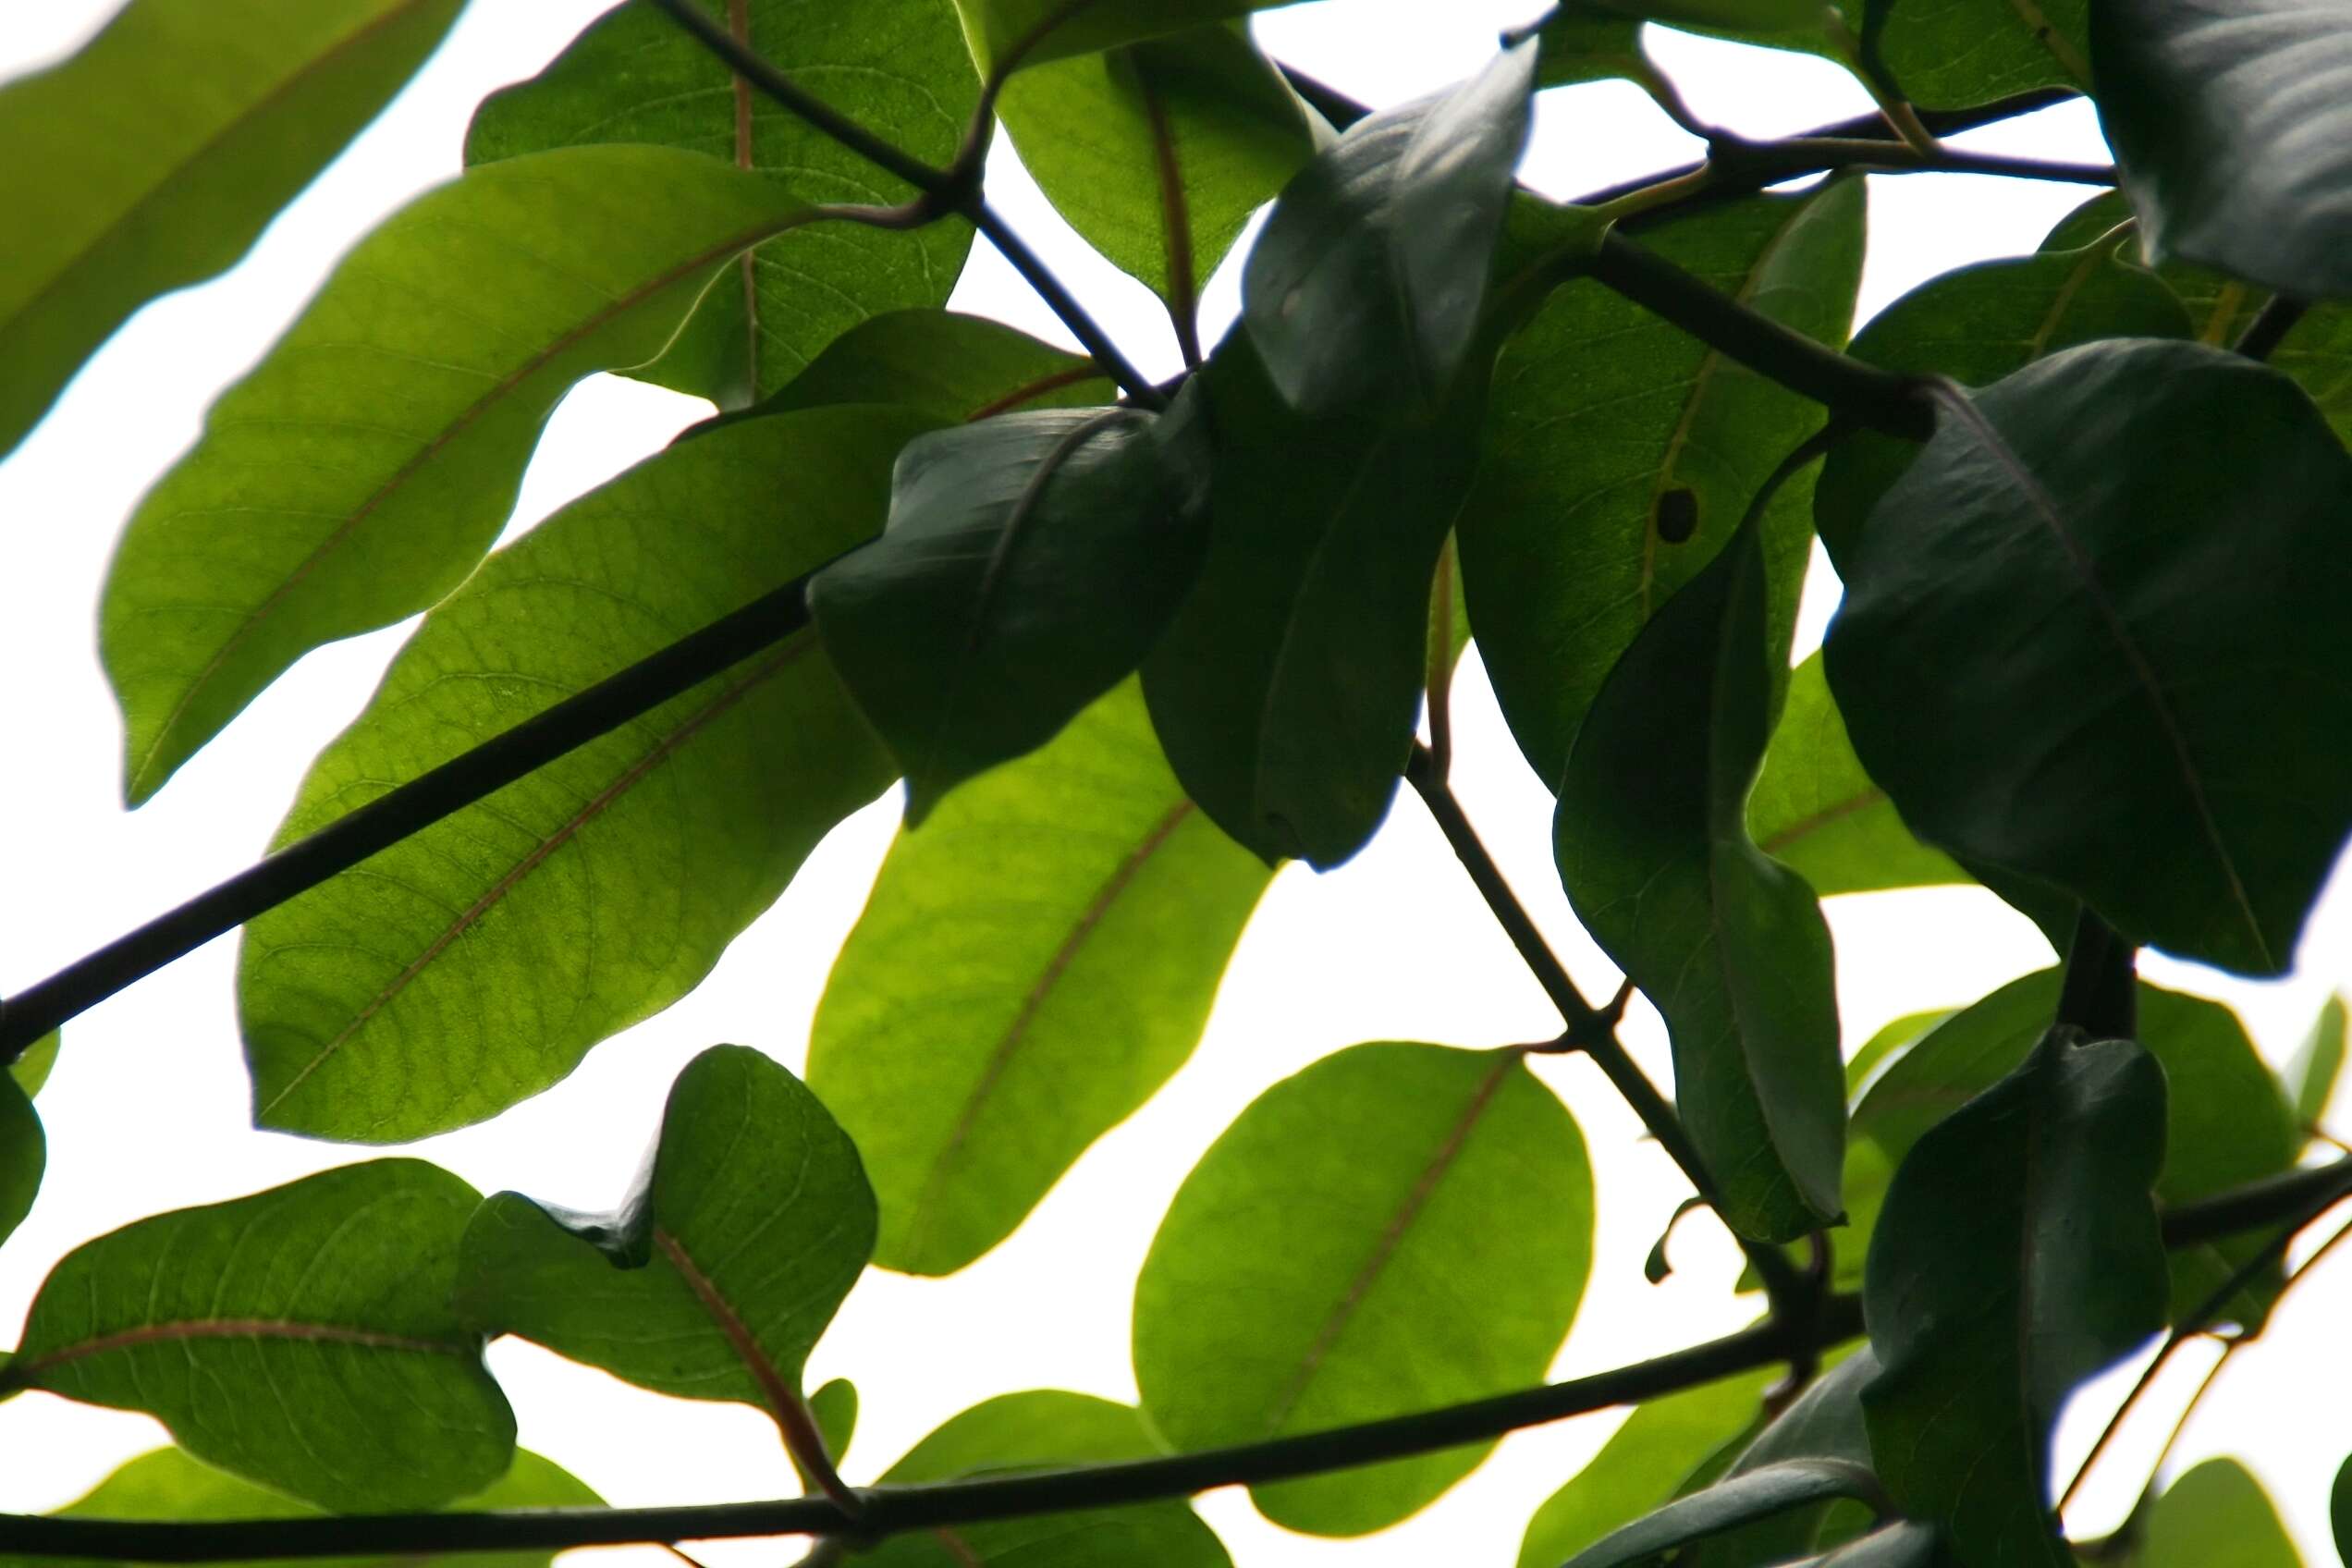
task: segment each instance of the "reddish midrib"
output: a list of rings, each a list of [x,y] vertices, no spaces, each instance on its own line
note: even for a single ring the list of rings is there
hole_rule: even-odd
[[[472,1344],[425,1339],[342,1326],[256,1318],[228,1318],[146,1325],[102,1335],[54,1351],[18,1358],[0,1370],[0,1385],[28,1386],[45,1370],[112,1352],[149,1345],[204,1340],[269,1340],[457,1355],[469,1353]]]

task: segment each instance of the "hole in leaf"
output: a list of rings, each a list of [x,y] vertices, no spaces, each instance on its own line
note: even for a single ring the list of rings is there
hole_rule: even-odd
[[[1679,544],[1688,541],[1697,530],[1698,504],[1695,492],[1686,486],[1663,492],[1658,498],[1653,521],[1658,537],[1666,544]]]

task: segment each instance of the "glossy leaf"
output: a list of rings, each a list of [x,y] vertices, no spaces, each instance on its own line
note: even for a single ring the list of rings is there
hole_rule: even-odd
[[[1134,1362],[1144,1408],[1155,1429],[1177,1450],[1253,1441],[1460,1403],[1539,1381],[1567,1330],[1588,1272],[1593,1194],[1582,1139],[1566,1111],[1513,1051],[1470,1052],[1418,1044],[1378,1043],[1343,1049],[1267,1091],[1217,1140],[1180,1189],[1144,1263],[1135,1296]],[[1355,1535],[1384,1527],[1418,1511],[1477,1465],[1488,1445],[1477,1445],[1253,1489],[1260,1512],[1285,1527],[1324,1535]],[[1511,1212],[1545,1215],[1546,1244],[1529,1250],[1493,1217]]]
[[[1864,1310],[1882,1374],[1863,1394],[1870,1440],[1881,1479],[1906,1513],[1944,1527],[1956,1559],[2067,1568],[2072,1560],[2049,1524],[2049,1438],[2069,1391],[2151,1337],[2165,1323],[2165,1261],[2150,1191],[2162,1162],[2166,1087],[2155,1058],[2129,1041],[2078,1043],[2068,1030],[2052,1030],[2017,1071],[1925,1133],[1898,1169],[1869,1256]]]
[[[1754,1427],[1773,1375],[1750,1374],[1643,1402],[1592,1459],[1537,1510],[1528,1525],[1518,1555],[1518,1568],[1554,1568],[1622,1526],[1671,1501],[1728,1446]]]
[[[1117,387],[1087,360],[1063,351],[988,318],[942,311],[905,311],[875,317],[833,339],[808,367],[763,405],[763,411],[779,411],[830,404],[892,403],[912,408],[945,423],[963,423],[1014,410],[1103,404],[1117,397]]]
[[[918,437],[902,451],[893,473],[888,529],[880,538],[820,571],[809,587],[810,611],[830,658],[908,776],[907,820],[919,825],[949,790],[990,767],[1035,751],[1084,707],[1134,670],[1191,586],[1206,544],[1207,435],[1197,394],[1187,391],[1166,416],[1131,410],[1016,412]]]
[[[1950,858],[1914,839],[1883,792],[1864,773],[1830,692],[1819,654],[1800,663],[1791,677],[1785,704],[1747,806],[1747,830],[1762,851],[1799,873],[1819,895],[1965,882],[1970,879]]]
[[[1091,4],[1072,5],[1070,0],[955,0],[974,57],[985,71],[1008,62],[1030,68],[1056,60],[1163,37],[1264,8],[1278,0],[1094,0]]]
[[[2287,1070],[2286,1080],[2293,1112],[2299,1128],[2313,1128],[2324,1119],[2346,1056],[2347,1004],[2344,995],[2332,996],[2324,1004]]]
[[[1724,1480],[1666,1505],[1570,1558],[1563,1568],[1635,1568],[1672,1550],[1773,1516],[1835,1499],[1851,1499],[1877,1504],[1883,1501],[1879,1487],[1867,1468],[1844,1460],[1815,1458],[1783,1461]]]
[[[276,1492],[213,1468],[175,1448],[146,1452],[125,1463],[86,1495],[54,1513],[58,1517],[138,1521],[203,1522],[313,1517],[320,1512]],[[601,1497],[554,1462],[518,1449],[508,1474],[482,1490],[446,1506],[452,1512],[602,1506]],[[368,1554],[308,1560],[324,1568],[406,1568],[427,1562],[436,1568],[543,1568],[556,1554],[545,1551]],[[4,1568],[57,1565],[70,1560],[0,1554]],[[224,1568],[259,1568],[233,1562]]]
[[[402,1140],[481,1120],[561,1080],[600,1039],[676,1001],[702,979],[736,935],[772,902],[825,833],[887,787],[894,770],[809,634],[803,632],[251,923],[239,962],[239,1004],[260,1123],[340,1139]],[[428,619],[393,664],[375,700],[315,765],[278,839],[297,838],[827,560],[879,527],[895,450],[930,422],[909,410],[821,410],[743,422],[671,448],[570,506],[496,557]]]
[[[1475,400],[1452,408],[1435,429],[1387,432],[1355,422],[1305,420],[1283,406],[1243,333],[1228,338],[1200,377],[1215,435],[1208,550],[1197,582],[1143,668],[1153,722],[1183,788],[1228,834],[1269,861],[1299,857],[1324,870],[1350,858],[1380,825],[1402,778],[1425,684],[1428,608],[1433,570],[1476,462]]]
[[[1740,1480],[1758,1471],[1795,1463],[1827,1461],[1849,1464],[1868,1473],[1872,1461],[1860,1395],[1880,1368],[1866,1344],[1818,1374],[1796,1399],[1770,1418],[1725,1469],[1719,1485]],[[1684,1554],[1683,1568],[1745,1568],[1753,1563],[1792,1562],[1825,1549],[1834,1549],[1868,1530],[1877,1511],[1866,1499],[1829,1498],[1743,1525],[1696,1544]]]
[[[619,1210],[599,1216],[554,1207],[508,1191],[485,1201],[465,1232],[454,1292],[457,1310],[484,1333],[513,1333],[643,1387],[683,1398],[741,1402],[768,1412],[786,1431],[809,1420],[800,1384],[805,1359],[863,1268],[873,1245],[876,1209],[853,1145],[812,1094],[786,1070],[750,1047],[720,1045],[697,1055],[673,1084],[655,1145],[635,1189]]]
[[[192,1456],[325,1509],[349,1513],[430,1508],[482,1490],[506,1474],[514,1457],[514,1416],[481,1362],[481,1340],[448,1307],[459,1237],[479,1199],[462,1180],[419,1160],[386,1159],[328,1170],[251,1196],[155,1216],[84,1243],[54,1268],[33,1301],[15,1358],[0,1370],[0,1392],[30,1388],[156,1416]]]
[[[1725,358],[1599,284],[1585,279],[1562,286],[1499,358],[1477,484],[1460,523],[1463,572],[1486,667],[1513,735],[1537,777],[1556,786],[1574,735],[1602,680],[1649,617],[1716,557],[1776,462],[1820,424],[1819,408]],[[1864,184],[1856,180],[1836,183],[1814,197],[1758,197],[1647,231],[1642,240],[1708,284],[1805,335],[1839,347],[1849,328],[1863,251]],[[1786,652],[1809,547],[1809,472],[1787,484],[1764,519],[1772,646]]]
[[[2302,1568],[2303,1559],[2258,1479],[2236,1460],[2213,1457],[2188,1468],[2167,1486],[2149,1513],[2135,1562],[2136,1568]]]
[[[767,175],[811,201],[890,206],[915,194],[738,79],[692,36],[651,6],[622,3],[592,25],[536,77],[492,94],[476,112],[465,142],[468,165],[582,144],[628,142],[683,147]],[[842,332],[881,312],[945,303],[972,239],[969,226],[950,220],[902,231],[843,225],[784,235],[743,253],[705,295],[679,338],[639,376],[733,408],[775,391]],[[933,0],[860,0],[852,25],[823,0],[706,0],[705,9],[732,23],[737,37],[795,80],[818,86],[827,103],[918,159],[942,167],[952,158],[975,105],[979,87],[950,10]]]
[[[961,790],[918,831],[901,831],[835,965],[812,1029],[808,1080],[856,1142],[881,1207],[876,1262],[916,1274],[949,1274],[973,1261],[1008,1235],[1090,1143],[1137,1109],[1191,1055],[1242,927],[1269,879],[1265,864],[1230,840],[1191,804],[1163,760],[1133,684],[1101,698],[1047,747]]]
[[[1733,1228],[1759,1240],[1789,1240],[1839,1219],[1844,1105],[1830,937],[1814,895],[1802,880],[1758,851],[1744,828],[1745,802],[1766,747],[1773,656],[1767,635],[1768,584],[1759,533],[1746,528],[1647,626],[1597,695],[1566,762],[1554,827],[1556,857],[1572,905],[1599,945],[1664,1014],[1672,1044],[1677,1103],[1694,1143],[1717,1180],[1719,1207]]]
[[[1971,265],[1942,275],[1910,291],[1876,316],[1856,337],[1851,350],[1857,358],[1906,374],[1944,376],[1970,387],[1990,385],[2053,352],[2107,337],[2189,337],[2193,324],[2180,302],[2156,276],[2119,257],[2115,242],[2085,232],[2073,249]],[[1918,445],[1863,431],[1842,443],[1829,454],[1816,495],[1816,520],[1822,540],[1839,559],[1875,505],[1920,452]]]
[[[1537,46],[1532,40],[1502,52],[1482,73],[1449,92],[1368,116],[1319,155],[1286,188],[1243,265],[1243,321],[1274,385],[1292,407],[1309,416],[1352,413],[1424,422],[1440,417],[1468,363],[1516,165],[1527,136]]]
[[[1204,287],[1256,208],[1270,201],[1316,150],[1316,120],[1238,24],[1218,24],[1026,70],[1011,80],[998,111],[1022,159],[1053,205],[1095,249],[1159,294],[1187,330]]]
[[[771,181],[694,153],[652,147],[582,147],[486,165],[418,198],[358,243],[285,337],[211,409],[202,438],[142,499],[114,557],[102,610],[102,654],[127,723],[127,796],[137,804],[300,655],[322,643],[388,624],[431,606],[466,577],[506,520],[525,462],[552,406],[574,382],[595,370],[642,363],[662,349],[702,289],[743,247],[809,220],[813,211]]]
[[[0,1243],[5,1243],[29,1213],[36,1198],[45,1169],[46,1143],[41,1119],[28,1093],[12,1074],[0,1074]]]
[[[2091,47],[2102,129],[2114,148],[2151,254],[2181,256],[2306,299],[2352,297],[2352,4],[2345,0],[2232,0],[2224,10],[2209,0],[2091,0]]]
[[[6,456],[45,412],[79,366],[142,303],[231,266],[271,220],[377,112],[438,43],[460,8],[460,0],[255,0],[226,9],[207,0],[134,0],[72,58],[0,89],[0,211],[8,214],[9,239],[0,263],[0,456]]]
[[[1112,1563],[1145,1568],[1230,1568],[1231,1560],[1216,1537],[1182,1501],[1171,1500],[1083,1513],[1012,1519],[903,1534],[887,1538],[856,1559],[876,1568],[1105,1568]],[[1042,1390],[997,1396],[955,1415],[926,1436],[879,1477],[884,1484],[921,1484],[989,1473],[1153,1458],[1158,1452],[1137,1410],[1080,1393]]]
[[[2351,569],[2352,460],[2292,383],[2240,358],[2197,345],[2136,341],[2090,345],[2040,361],[1943,413],[1937,435],[1886,493],[1838,562],[1847,592],[1827,639],[1828,674],[1861,758],[1923,839],[2069,890],[2134,939],[2249,974],[2286,970],[2308,910],[2352,825],[2352,689],[2334,676],[2342,651],[2334,585]],[[2246,681],[2260,682],[2263,702],[2243,700]]]

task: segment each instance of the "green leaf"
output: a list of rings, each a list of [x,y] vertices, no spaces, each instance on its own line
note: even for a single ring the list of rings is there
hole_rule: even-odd
[[[1758,1471],[1795,1462],[1830,1460],[1868,1470],[1872,1462],[1860,1395],[1880,1369],[1867,1344],[1849,1354],[1833,1352],[1832,1366],[1814,1378],[1795,1402],[1770,1420],[1724,1471],[1721,1484],[1739,1480]],[[1744,1568],[1753,1563],[1792,1562],[1864,1534],[1877,1511],[1850,1498],[1831,1498],[1751,1522],[1695,1545],[1684,1557],[1684,1568]]]
[[[1820,410],[1595,283],[1583,279],[1562,287],[1499,358],[1478,484],[1460,522],[1463,573],[1488,672],[1515,739],[1538,777],[1556,787],[1574,732],[1605,677],[1650,616],[1717,556],[1777,460],[1820,424]],[[1840,347],[1849,328],[1863,253],[1864,183],[1846,179],[1811,197],[1758,197],[1655,228],[1643,240],[1706,283],[1807,337]],[[1809,546],[1809,476],[1787,484],[1763,521],[1772,596],[1768,609],[1772,643],[1784,662]]]
[[[1862,10],[1864,49],[1907,99],[1926,108],[1962,108],[2042,88],[2089,89],[2091,79],[2086,13],[2091,0],[1866,0]]]
[[[1530,40],[1502,53],[1476,78],[1447,93],[1373,114],[1358,123],[1290,182],[1246,260],[1243,278],[1243,320],[1273,383],[1292,407],[1309,416],[1352,413],[1424,422],[1440,418],[1472,354],[1515,168],[1527,136],[1537,48]]]
[[[1029,67],[1177,33],[1278,4],[1281,0],[955,0],[974,56],[985,73],[1021,48],[1018,65]]]
[[[129,1460],[83,1497],[54,1513],[56,1517],[134,1521],[207,1522],[317,1517],[319,1510],[206,1465],[178,1449],[162,1449]],[[601,1497],[555,1463],[530,1452],[518,1450],[506,1475],[481,1491],[447,1505],[451,1512],[602,1506]],[[431,1554],[383,1553],[309,1560],[320,1568],[402,1568],[423,1562],[443,1568],[544,1568],[556,1553],[543,1551],[474,1551]],[[0,1554],[4,1568],[55,1568],[70,1560]],[[223,1568],[259,1568],[259,1563],[232,1562]]]
[[[194,1457],[332,1512],[427,1509],[484,1489],[507,1472],[514,1457],[514,1416],[481,1362],[481,1341],[448,1306],[460,1236],[479,1197],[457,1176],[415,1159],[383,1159],[325,1171],[249,1197],[154,1216],[83,1244],[53,1268],[32,1303],[15,1359],[0,1371],[0,1391],[31,1389],[156,1416]]]
[[[1747,527],[1647,625],[1597,695],[1566,762],[1554,827],[1556,857],[1572,905],[1595,939],[1664,1015],[1672,1040],[1677,1102],[1693,1141],[1718,1182],[1718,1207],[1733,1229],[1760,1240],[1786,1241],[1839,1219],[1844,1104],[1830,937],[1814,895],[1801,879],[1758,851],[1745,831],[1745,802],[1766,747],[1773,657],[1765,623],[1770,593],[1759,530]]]
[[[453,1292],[457,1312],[484,1333],[512,1333],[661,1394],[748,1403],[769,1413],[787,1433],[811,1421],[800,1387],[804,1361],[867,1261],[875,1232],[875,1207],[853,1145],[813,1095],[786,1070],[750,1047],[719,1045],[696,1056],[673,1084],[655,1148],[630,1197],[612,1214],[579,1214],[506,1191],[485,1201],[465,1231]]]
[[[27,1097],[36,1096],[46,1083],[54,1068],[61,1043],[61,1031],[53,1031],[29,1046],[9,1067],[8,1072]]]
[[[2339,1470],[2331,1492],[2331,1525],[2339,1557],[2347,1562],[2352,1562],[2352,1458],[2348,1458]]]
[[[0,1243],[5,1243],[29,1213],[36,1198],[45,1170],[46,1145],[43,1124],[28,1093],[12,1073],[0,1075]]]
[[[1095,704],[1047,746],[954,794],[918,832],[900,832],[833,968],[811,1032],[808,1080],[855,1140],[880,1204],[876,1263],[913,1273],[944,1276],[966,1266],[1005,1238],[1085,1148],[1141,1106],[1192,1054],[1231,953],[1269,876],[1263,864],[1230,840],[1186,799],[1159,752],[1136,689],[1128,683]]]
[[[1537,89],[1626,77],[1645,84],[1658,76],[1643,47],[1642,24],[1637,18],[1604,13],[1599,5],[1563,5],[1541,28],[1537,35],[1540,50],[1536,80]]]
[[[998,110],[1023,163],[1058,211],[1106,257],[1162,296],[1183,331],[1190,331],[1200,291],[1256,208],[1272,199],[1315,152],[1317,121],[1238,24],[1212,25],[1023,72],[1008,82]]]
[[[2235,1459],[2213,1458],[2196,1464],[2170,1483],[2149,1513],[2135,1568],[2302,1568],[2303,1559],[2258,1479]]]
[[[1838,561],[1846,594],[1827,642],[1828,674],[1860,757],[1921,837],[1953,852],[2066,888],[2136,940],[2248,974],[2285,973],[2309,908],[2352,825],[2352,689],[2334,673],[2344,655],[2335,588],[2352,570],[2352,461],[2300,391],[2277,373],[2201,345],[2135,341],[2088,345],[2039,362],[1942,412],[1937,435],[1883,497]]]
[[[2203,0],[2091,0],[2090,36],[2101,126],[2116,153],[2150,254],[2177,255],[2309,300],[2352,296],[2352,263],[2345,191],[2352,187],[2352,5],[2346,0],[2235,0],[2221,17]]]
[[[821,571],[809,586],[810,610],[828,655],[908,776],[907,820],[919,825],[949,790],[995,766],[1032,752],[1141,663],[1197,572],[1206,540],[1207,443],[1198,394],[1188,387],[1164,417],[1135,410],[1017,412],[916,437],[900,457],[893,474],[888,529],[881,537]]]
[[[1814,1458],[1791,1460],[1763,1466],[1684,1497],[1620,1529],[1568,1560],[1565,1568],[1635,1568],[1668,1551],[1738,1527],[1835,1499],[1857,1500],[1883,1510],[1882,1493],[1868,1468],[1842,1459]]]
[[[1800,874],[1820,895],[1966,882],[1971,879],[1949,857],[1915,839],[1886,796],[1865,774],[1829,690],[1821,658],[1818,653],[1799,665],[1791,677],[1786,702],[1747,806],[1747,830],[1761,850]]]
[[[1735,31],[1819,28],[1822,11],[1812,0],[1586,0],[1593,8],[1671,24]]]
[[[2127,1041],[2076,1043],[2070,1030],[2053,1030],[2017,1071],[1923,1134],[1898,1169],[1868,1260],[1864,1309],[1882,1372],[1863,1396],[1879,1475],[1906,1513],[1944,1526],[1957,1560],[2068,1568],[2072,1559],[2051,1527],[2048,1483],[2049,1438],[2069,1391],[2158,1332],[2165,1321],[2165,1259],[2150,1191],[2163,1156],[2166,1084],[2154,1056]]]
[[[280,343],[212,407],[202,439],[140,503],[113,561],[102,609],[102,654],[127,723],[127,797],[139,803],[292,662],[314,646],[398,620],[433,604],[470,573],[506,520],[525,463],[547,413],[571,384],[595,370],[643,363],[660,350],[705,285],[745,246],[810,220],[814,211],[770,181],[696,153],[650,147],[581,147],[483,166],[415,200],[358,243]]]
[[[1518,1568],[1554,1568],[1620,1527],[1669,1502],[1724,1449],[1755,1426],[1763,1395],[1778,1374],[1751,1373],[1642,1403],[1586,1466],[1539,1508],[1529,1524],[1518,1557]]]
[[[2056,351],[2106,337],[2189,337],[2192,322],[2162,281],[2119,258],[2116,243],[2083,233],[2076,249],[1970,265],[1942,275],[1905,295],[1874,318],[1853,343],[1852,353],[1868,362],[1910,375],[1946,377],[1969,386],[1989,386]],[[1840,560],[1872,508],[1920,453],[1917,444],[1860,431],[1831,450],[1815,496],[1815,520],[1823,541]]]
[[[941,311],[913,310],[876,316],[834,338],[807,368],[755,411],[771,412],[831,404],[895,403],[917,410],[947,424],[984,419],[1011,410],[1103,404],[1116,396],[1116,386],[1087,360],[1063,351],[987,318]]]
[[[1268,860],[1301,858],[1324,870],[1349,859],[1380,825],[1402,777],[1426,680],[1427,627],[1433,571],[1476,463],[1477,401],[1465,398],[1432,430],[1386,431],[1351,421],[1305,419],[1284,406],[1243,333],[1233,335],[1199,375],[1215,433],[1208,551],[1196,584],[1143,668],[1153,723],[1184,789],[1227,833]]]
[[[1109,1509],[997,1521],[893,1536],[855,1559],[874,1568],[1231,1568],[1231,1560],[1216,1537],[1182,1501],[1171,1500]],[[1087,1395],[1041,1389],[994,1397],[957,1415],[928,1434],[880,1477],[883,1484],[913,1485],[1020,1470],[1113,1463],[1154,1457],[1159,1452],[1136,1409]]]
[[[413,1138],[486,1118],[564,1078],[598,1040],[672,1003],[700,982],[736,935],[772,902],[825,833],[887,787],[894,770],[809,634],[802,632],[251,923],[239,962],[239,1006],[260,1123],[283,1130],[363,1141]],[[287,843],[824,562],[877,529],[895,450],[929,423],[912,411],[862,407],[748,420],[662,453],[571,505],[496,556],[425,622],[394,662],[375,700],[313,767],[277,839]]]
[[[1144,1408],[1155,1429],[1179,1451],[1246,1442],[1356,1423],[1494,1395],[1540,1379],[1568,1329],[1589,1268],[1592,1202],[1589,1169],[1575,1123],[1515,1051],[1464,1051],[1418,1044],[1379,1043],[1349,1047],[1264,1093],[1214,1144],[1180,1189],[1145,1261],[1134,1298],[1134,1364]],[[1258,1509],[1278,1525],[1319,1535],[1361,1535],[1407,1518],[1476,1467],[1491,1445],[1478,1444],[1341,1473],[1254,1488]],[[1544,1215],[1545,1244],[1529,1250],[1498,1216]]]
[[[820,1386],[808,1397],[811,1415],[825,1441],[827,1453],[838,1461],[846,1455],[854,1434],[860,1405],[857,1389],[848,1378],[836,1378]]]
[[[2250,323],[2262,305],[2266,292],[2258,286],[2175,258],[2165,258],[2153,268],[2156,276],[2171,288],[2190,314],[2188,332],[2142,335],[2187,336],[2218,347],[2229,347]],[[2138,253],[2131,239],[2138,226],[2129,201],[2120,190],[2109,190],[2093,196],[2060,221],[2038,248],[2044,253],[2080,250],[2101,244],[2113,255],[2126,248]]]
[[[2286,1083],[2297,1125],[2307,1130],[2322,1121],[2344,1066],[2346,1052],[2347,1002],[2340,993],[2327,999],[2286,1072]]]
[[[536,77],[492,94],[476,112],[465,142],[469,166],[567,146],[621,142],[666,145],[703,153],[786,182],[812,202],[894,205],[915,194],[738,79],[681,27],[649,5],[621,4],[591,26]],[[972,242],[970,227],[954,219],[899,231],[845,224],[781,236],[743,253],[704,298],[678,341],[637,375],[732,409],[778,389],[840,333],[887,311],[945,303]],[[952,158],[977,103],[978,86],[951,11],[932,0],[862,0],[851,26],[832,6],[806,0],[705,1],[704,7],[723,19],[735,16],[734,34],[790,76],[815,87],[828,104],[919,160],[943,166]]]
[[[212,0],[134,0],[72,58],[0,89],[0,211],[8,214],[9,238],[0,263],[0,457],[5,457],[45,412],[81,362],[144,302],[230,267],[272,219],[378,111],[439,43],[460,7],[460,0],[253,0],[225,10]]]

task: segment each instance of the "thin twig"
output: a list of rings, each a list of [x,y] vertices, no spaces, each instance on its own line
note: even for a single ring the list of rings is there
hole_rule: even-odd
[[[2234,352],[2258,361],[2266,361],[2301,320],[2309,308],[2308,302],[2282,294],[2272,296],[2253,319],[2234,347]]]
[[[1139,372],[1059,279],[992,207],[979,202],[969,214],[976,227],[1020,274],[1072,333],[1086,354],[1109,374],[1136,406],[1157,410],[1166,408],[1167,399],[1151,381]]]

